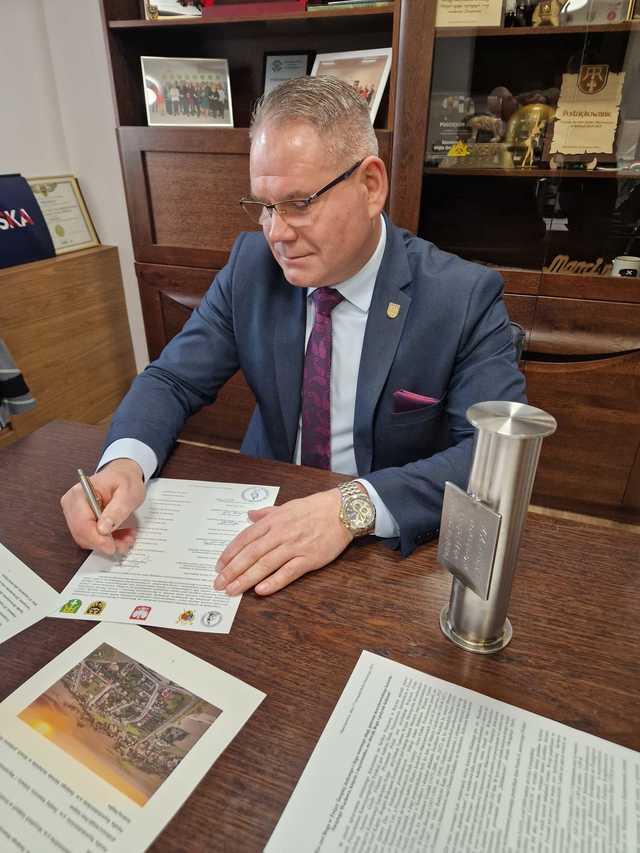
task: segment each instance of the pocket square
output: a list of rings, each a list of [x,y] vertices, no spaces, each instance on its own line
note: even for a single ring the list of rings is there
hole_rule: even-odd
[[[399,413],[414,410],[439,403],[440,399],[429,396],[422,395],[403,389],[393,391],[394,405],[394,413]]]

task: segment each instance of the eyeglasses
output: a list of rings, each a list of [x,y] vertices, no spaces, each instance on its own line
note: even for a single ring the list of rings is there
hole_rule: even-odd
[[[310,219],[310,205],[325,193],[352,175],[365,160],[362,159],[323,187],[306,198],[294,199],[269,204],[245,198],[240,200],[240,204],[249,217],[253,222],[263,226],[271,221],[274,209],[286,223],[294,227],[305,224]]]

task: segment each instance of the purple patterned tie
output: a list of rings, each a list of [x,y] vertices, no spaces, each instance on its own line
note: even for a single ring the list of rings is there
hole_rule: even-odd
[[[331,426],[330,409],[331,405],[330,392],[332,337],[331,310],[345,298],[336,290],[326,287],[320,287],[314,291],[312,295],[316,308],[315,320],[307,346],[304,367],[302,398],[301,464],[326,469],[330,469],[330,450]]]

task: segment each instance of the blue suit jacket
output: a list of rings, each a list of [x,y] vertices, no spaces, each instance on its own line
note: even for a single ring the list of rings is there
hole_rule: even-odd
[[[445,480],[466,488],[472,453],[473,429],[464,415],[469,406],[483,400],[525,401],[524,378],[516,366],[508,316],[502,298],[502,279],[497,272],[457,258],[387,222],[387,240],[369,311],[358,377],[354,424],[354,447],[358,472],[372,484],[400,526],[400,547],[404,555],[438,532]],[[106,444],[123,437],[137,438],[154,449],[161,468],[186,418],[205,404],[213,402],[222,384],[241,368],[258,402],[242,445],[243,453],[292,462],[298,426],[306,323],[306,289],[288,285],[261,234],[249,232],[238,237],[228,261],[183,329],[136,380],[114,416]],[[411,411],[394,413],[393,392],[401,389],[436,398],[441,402]],[[397,318],[387,316],[389,302],[401,306]]]

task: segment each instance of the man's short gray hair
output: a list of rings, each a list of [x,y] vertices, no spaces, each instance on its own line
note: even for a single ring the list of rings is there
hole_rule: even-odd
[[[334,77],[322,76],[296,78],[283,82],[259,99],[255,106],[249,131],[252,142],[261,126],[282,127],[298,120],[313,126],[326,144],[327,155],[337,163],[349,165],[370,155],[378,155],[378,142],[372,126],[367,103],[351,85]]]

